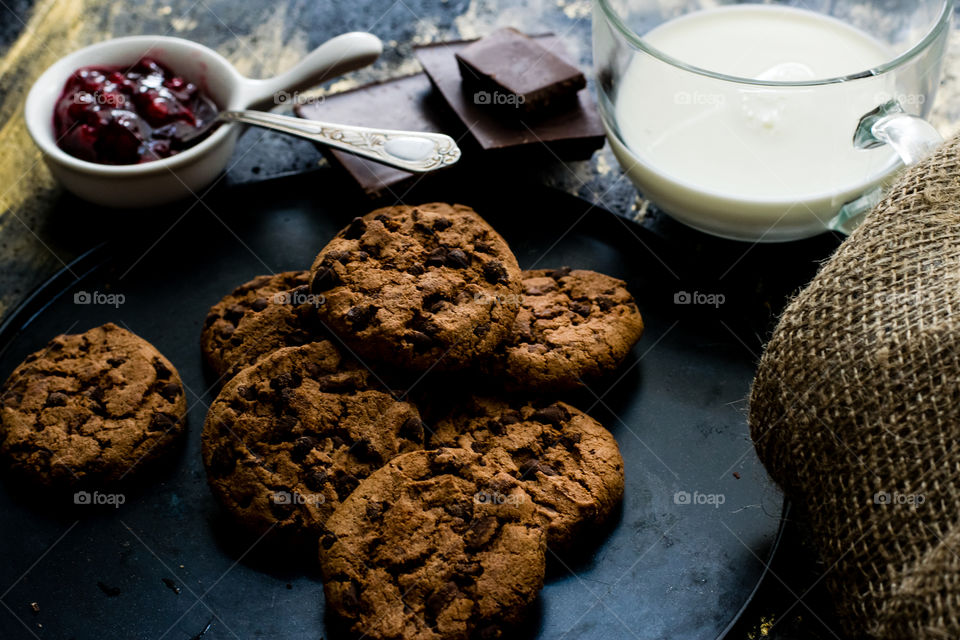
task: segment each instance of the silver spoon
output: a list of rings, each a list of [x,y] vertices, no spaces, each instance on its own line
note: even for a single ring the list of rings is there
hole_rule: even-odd
[[[187,138],[181,141],[186,144],[208,133],[219,122],[234,122],[247,124],[287,133],[403,170],[418,173],[433,171],[452,165],[460,159],[461,152],[455,141],[449,136],[437,133],[394,130],[328,123],[259,111],[220,111],[216,118]]]

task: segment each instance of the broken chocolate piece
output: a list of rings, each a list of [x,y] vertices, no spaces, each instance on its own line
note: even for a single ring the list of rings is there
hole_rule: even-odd
[[[455,53],[464,87],[475,104],[498,108],[505,114],[511,109],[516,113],[534,114],[576,106],[575,94],[586,86],[586,80],[581,71],[531,38],[512,28],[502,28]]]
[[[432,44],[413,48],[417,57],[431,81],[463,123],[468,125],[469,133],[483,150],[516,154],[545,152],[548,157],[569,160],[587,159],[604,144],[605,134],[602,123],[592,96],[586,91],[576,92],[572,108],[551,112],[531,118],[524,115],[518,118],[504,118],[500,110],[491,110],[474,102],[473,95],[464,92],[457,61],[452,53],[464,50],[470,43],[456,42]],[[567,54],[562,42],[554,36],[535,36],[534,40],[561,58]]]

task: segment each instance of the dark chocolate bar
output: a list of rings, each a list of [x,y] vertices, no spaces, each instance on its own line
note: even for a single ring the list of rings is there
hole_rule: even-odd
[[[533,39],[513,28],[502,28],[464,48],[456,54],[464,89],[474,95],[476,103],[499,109],[505,114],[531,114],[572,107],[575,103],[575,94],[586,86],[586,80],[581,71]]]
[[[474,102],[473,97],[463,91],[461,79],[455,54],[469,46],[469,42],[447,42],[414,47],[415,53],[431,80],[469,131],[471,135],[484,150],[545,151],[547,156],[568,160],[588,159],[605,142],[605,132],[593,98],[588,91],[577,92],[575,104],[571,108],[531,118],[506,118],[497,110],[490,110]],[[547,49],[560,57],[567,55],[562,43],[557,37],[549,35],[534,38]]]
[[[327,96],[323,100],[295,106],[295,111],[301,117],[322,121],[396,129],[443,132],[454,137],[465,153],[460,163],[482,166],[484,162],[495,161],[500,167],[506,162],[526,162],[534,158],[576,160],[589,158],[604,142],[604,131],[592,99],[587,92],[579,92],[576,106],[565,112],[525,121],[507,119],[465,100],[454,53],[471,42],[454,42],[427,46],[417,50],[417,56],[432,75],[422,73],[368,85]],[[341,151],[322,147],[326,156],[338,164],[370,195],[393,194],[399,197],[410,184],[422,177]],[[537,40],[559,56],[564,54],[560,41],[552,36],[536,36]]]

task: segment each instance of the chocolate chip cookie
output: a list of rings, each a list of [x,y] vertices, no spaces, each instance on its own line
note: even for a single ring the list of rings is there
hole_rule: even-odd
[[[546,405],[506,401],[474,396],[431,425],[433,432],[429,442],[432,447],[463,447],[483,455],[489,465],[498,465],[518,481],[537,506],[537,513],[546,524],[549,547],[560,550],[569,548],[580,533],[601,524],[609,517],[621,500],[624,489],[624,465],[618,446],[612,434],[592,418],[570,405],[562,402]]]
[[[100,488],[133,476],[149,463],[170,452],[184,429],[186,402],[182,383],[174,366],[147,341],[111,323],[80,334],[56,336],[45,348],[30,355],[12,372],[2,389],[0,423],[0,456],[15,474],[33,483],[56,489],[84,486]]]
[[[257,535],[273,530],[278,538],[313,545],[327,518],[362,479],[400,453],[423,448],[424,426],[415,407],[370,387],[368,372],[344,359],[331,342],[323,341],[298,347],[282,348],[239,373],[225,386],[209,410],[202,436],[202,454],[212,492],[241,523]]]
[[[492,351],[504,339],[519,309],[520,271],[515,258],[503,239],[468,206],[433,203],[420,206],[397,206],[379,209],[354,220],[321,251],[312,267],[312,291],[327,298],[319,313],[326,323],[362,356],[405,369],[423,371],[434,367],[438,370],[458,370]]]
[[[509,625],[517,623],[542,586],[545,562],[545,533],[537,522],[530,499],[517,480],[494,466],[486,466],[479,455],[463,449],[443,449],[410,453],[398,457],[363,481],[327,521],[329,532],[321,539],[320,554],[327,604],[351,623],[353,632],[375,640],[399,639],[428,640],[509,637]]]
[[[639,310],[623,281],[592,271],[564,269],[524,271],[521,306],[508,337],[489,366],[490,373],[502,377],[507,388],[514,390],[552,391],[569,390],[608,374],[619,366],[641,336],[644,326]]]
[[[309,292],[309,271],[290,271],[276,274],[259,276],[237,288],[210,309],[206,318],[201,338],[201,346],[206,361],[214,372],[225,381],[263,357],[283,347],[298,346],[312,342],[322,333],[315,310],[323,300]]]

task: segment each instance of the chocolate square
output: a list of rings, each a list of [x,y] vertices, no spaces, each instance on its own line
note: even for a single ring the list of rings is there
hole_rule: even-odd
[[[505,115],[521,113],[530,114],[572,106],[577,92],[587,86],[581,71],[533,39],[512,28],[502,28],[464,48],[455,54],[464,86],[479,95],[487,94],[487,107],[500,108]]]

